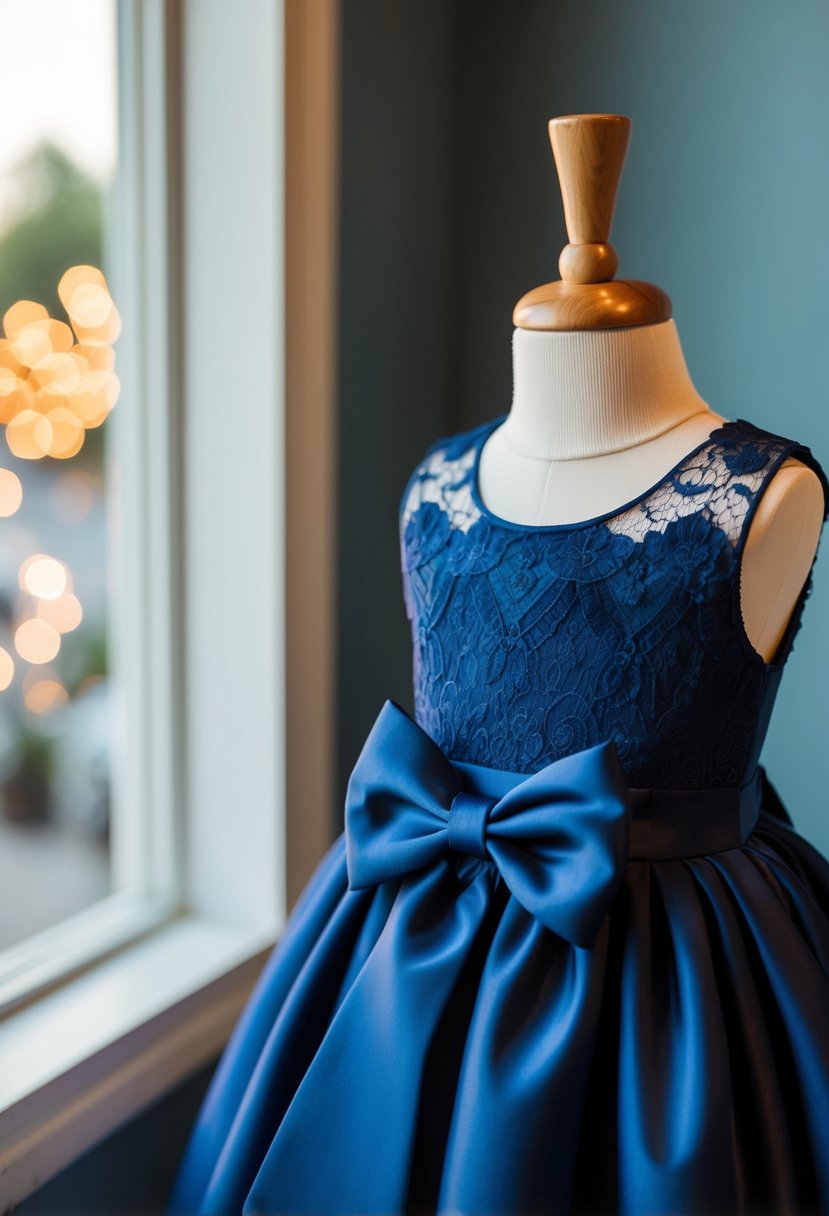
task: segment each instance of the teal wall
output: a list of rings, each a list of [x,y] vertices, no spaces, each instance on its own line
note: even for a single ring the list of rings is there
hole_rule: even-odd
[[[654,281],[668,291],[692,378],[714,410],[730,418],[741,416],[810,445],[829,470],[829,237],[826,230],[829,193],[829,6],[809,0],[699,0],[694,3],[509,0],[483,4],[461,2],[456,29],[456,305],[460,360],[456,373],[458,424],[470,425],[509,408],[511,308],[523,291],[557,276],[556,261],[566,235],[545,122],[557,113],[620,112],[632,118],[633,128],[612,237],[620,256],[620,275]],[[829,854],[829,808],[825,794],[829,772],[829,539],[816,565],[815,587],[782,684],[762,759],[802,832]]]
[[[653,280],[669,292],[691,375],[704,398],[724,417],[744,417],[807,443],[829,468],[829,242],[826,213],[829,196],[829,6],[822,0],[624,0],[343,0],[342,64],[340,584],[339,677],[340,766],[332,829],[339,829],[345,783],[367,732],[386,695],[411,707],[410,643],[398,569],[397,506],[407,475],[431,439],[493,417],[510,407],[512,307],[525,290],[557,276],[557,256],[566,238],[546,123],[552,115],[575,112],[621,112],[632,118],[633,130],[613,232],[623,275]],[[829,854],[827,687],[829,676],[829,547],[816,566],[815,588],[783,680],[763,759],[802,832]]]

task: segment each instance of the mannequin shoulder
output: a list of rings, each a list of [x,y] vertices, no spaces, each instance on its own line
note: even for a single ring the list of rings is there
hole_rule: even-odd
[[[750,555],[761,561],[765,551],[771,547],[778,547],[784,543],[793,543],[796,550],[807,550],[809,565],[816,551],[826,510],[824,487],[816,471],[796,457],[792,456],[785,459],[769,481],[766,491],[759,500],[748,530],[745,545],[744,570],[751,564]]]
[[[827,508],[824,486],[816,471],[794,455],[784,460],[771,477],[749,523],[741,565],[740,598],[745,630],[754,646],[769,663],[774,655],[815,557]]]

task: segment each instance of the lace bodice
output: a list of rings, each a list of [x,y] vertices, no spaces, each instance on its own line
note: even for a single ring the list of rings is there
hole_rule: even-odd
[[[507,415],[431,444],[405,486],[399,516],[404,599],[412,631],[415,719],[452,759],[529,773],[562,756],[613,738],[629,785],[694,788],[740,784],[757,762],[782,669],[790,652],[812,584],[811,571],[773,662],[766,664],[745,633],[739,602],[739,565],[752,513],[777,467],[792,454],[811,466],[821,479],[829,506],[829,481],[808,447],[740,419],[721,425],[648,491],[614,511],[573,525],[518,525],[488,512],[478,492],[478,456],[486,439]]]

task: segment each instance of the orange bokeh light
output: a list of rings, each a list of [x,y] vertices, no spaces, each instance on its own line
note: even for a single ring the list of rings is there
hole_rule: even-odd
[[[67,310],[74,324],[86,329],[96,329],[106,324],[111,314],[113,303],[106,287],[93,283],[83,283],[76,288],[67,304]]]
[[[65,461],[80,452],[87,430],[101,426],[118,399],[121,384],[114,372],[115,355],[112,345],[121,332],[121,319],[102,272],[93,266],[81,265],[69,268],[59,281],[58,292],[72,325],[50,317],[43,305],[23,299],[8,309],[3,319],[5,337],[0,338],[0,424],[5,424],[7,447],[20,459],[36,460],[48,456]]]
[[[4,337],[0,339],[0,366],[19,374],[21,366],[14,353],[11,341]]]
[[[10,369],[0,366],[0,422],[6,423],[12,419],[19,410],[20,395],[26,381],[21,379]]]
[[[17,302],[8,309],[3,318],[3,329],[7,338],[14,340],[23,329],[34,322],[48,319],[49,315],[47,309],[41,304],[28,300],[22,300]]]
[[[22,484],[16,473],[8,469],[0,468],[0,517],[8,517],[14,515],[20,507],[23,495]]]
[[[52,348],[48,336],[44,331],[33,326],[26,326],[17,333],[11,344],[11,350],[13,354],[24,368],[29,369],[52,353]]]
[[[44,620],[35,617],[23,621],[16,630],[14,636],[14,646],[21,658],[33,664],[41,664],[49,662],[56,657],[60,649],[61,636],[55,628]]]
[[[40,678],[32,681],[24,686],[23,696],[24,704],[29,711],[36,714],[49,712],[66,704],[69,700],[69,695],[64,685],[58,679],[48,679]]]
[[[53,353],[68,353],[72,350],[74,339],[71,327],[64,322],[53,318],[47,318],[32,322],[30,327],[42,330],[48,336]]]
[[[70,269],[62,277],[58,286],[58,294],[81,342],[100,342],[109,344],[116,340],[121,330],[121,320],[103,275],[96,267],[78,266]]]
[[[114,350],[110,344],[102,341],[90,341],[77,344],[73,349],[73,353],[83,358],[87,365],[87,370],[97,370],[112,371],[114,367],[115,355]]]
[[[6,424],[6,441],[11,452],[22,459],[39,459],[47,454],[52,441],[52,427],[44,415],[32,409],[24,409]]]
[[[66,270],[59,281],[57,289],[58,295],[65,309],[69,312],[69,304],[76,289],[82,285],[90,283],[106,288],[106,280],[103,272],[96,267],[89,265],[80,264]]]
[[[79,599],[69,590],[57,598],[52,600],[42,599],[38,601],[36,612],[38,618],[46,621],[61,634],[71,632],[79,626],[83,618],[83,610]]]
[[[32,368],[29,381],[36,390],[41,389],[69,394],[78,391],[82,388],[85,369],[78,358],[68,353],[49,353]]]
[[[81,420],[67,408],[59,407],[49,411],[45,416],[52,428],[52,441],[46,454],[58,459],[67,459],[77,454],[84,442],[84,426]]]
[[[17,390],[23,382],[14,369],[4,366],[0,363],[0,394],[6,395]]]

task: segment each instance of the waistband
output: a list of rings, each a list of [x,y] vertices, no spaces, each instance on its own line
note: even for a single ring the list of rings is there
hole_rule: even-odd
[[[750,779],[740,786],[704,788],[626,787],[631,814],[629,860],[669,860],[712,853],[740,847],[756,825],[762,808],[765,772],[759,764]],[[530,774],[491,768],[469,762],[450,760],[468,791],[492,799],[500,798],[517,785],[525,781]]]

